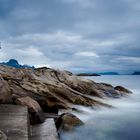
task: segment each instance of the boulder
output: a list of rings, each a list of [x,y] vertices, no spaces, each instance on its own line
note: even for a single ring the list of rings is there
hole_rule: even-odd
[[[121,86],[116,86],[114,89],[122,93],[133,93],[131,91]]]
[[[31,98],[27,96],[25,97],[17,98],[15,101],[16,104],[20,105],[24,105],[28,107],[30,120],[31,124],[41,123],[44,122],[45,118],[44,114],[39,104],[37,103],[39,102],[37,102]]]
[[[10,91],[9,86],[7,81],[3,80],[4,79],[0,77],[0,103],[2,104],[11,103],[12,101],[12,97]]]
[[[60,117],[62,121],[63,126],[63,130],[68,131],[69,131],[73,129],[77,126],[83,125],[84,123],[78,118],[74,115],[70,113],[65,113],[60,116]]]
[[[6,134],[2,131],[0,129],[0,140],[7,140],[7,138]]]

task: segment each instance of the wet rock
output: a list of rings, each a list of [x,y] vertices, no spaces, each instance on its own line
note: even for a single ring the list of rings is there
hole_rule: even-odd
[[[0,129],[0,140],[8,140],[6,134],[2,131]]]
[[[62,121],[63,126],[63,130],[68,131],[74,129],[76,127],[84,124],[81,120],[74,115],[70,113],[65,113],[60,116],[60,117]]]
[[[133,93],[131,91],[121,86],[116,86],[114,89],[122,93]]]
[[[105,97],[118,98],[120,98],[122,96],[121,93],[114,89],[115,88],[111,85],[106,83],[98,83],[98,91],[99,91],[104,94]]]
[[[40,106],[36,101],[31,98],[27,96],[28,97],[17,98],[15,101],[15,103],[20,105],[24,105],[28,107],[29,113],[30,117],[29,115],[31,123],[32,124],[40,123],[44,122],[45,119],[44,114]]]

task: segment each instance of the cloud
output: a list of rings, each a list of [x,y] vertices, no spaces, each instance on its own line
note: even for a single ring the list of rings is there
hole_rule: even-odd
[[[75,55],[87,57],[99,57],[99,55],[98,55],[94,52],[77,52]]]
[[[43,53],[39,51],[37,51],[39,50],[33,47],[34,46],[29,46],[29,48],[24,49],[26,50],[21,49],[17,49],[17,53],[21,54],[20,55],[34,57],[39,57],[43,56]]]
[[[122,57],[118,57],[117,60],[121,61],[122,63],[122,61],[126,63],[132,63],[136,65],[136,64],[140,64],[140,57],[136,57],[128,56],[120,56]]]
[[[91,4],[91,0],[70,0],[72,1],[67,0],[63,0],[61,1],[69,4],[76,4],[81,7],[83,8],[87,8],[91,6],[92,2]]]
[[[28,1],[28,0],[21,1],[17,0],[9,1],[11,0],[0,0],[0,39],[3,45],[0,51],[0,61],[6,61],[11,58],[16,58],[22,63],[38,66],[47,66],[74,71],[126,71],[139,70],[140,47],[139,32],[140,24],[139,20],[140,2],[139,0],[120,0],[116,1],[106,0],[70,0],[72,1],[64,0],[52,0],[54,1],[46,0],[37,1],[33,0]]]

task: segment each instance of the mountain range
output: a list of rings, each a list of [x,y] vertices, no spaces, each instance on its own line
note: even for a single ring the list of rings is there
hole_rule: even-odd
[[[0,65],[4,65],[13,67],[18,68],[36,68],[34,66],[24,65],[26,64],[23,65],[19,64],[17,60],[13,59],[10,59],[8,62],[4,62],[0,63]]]

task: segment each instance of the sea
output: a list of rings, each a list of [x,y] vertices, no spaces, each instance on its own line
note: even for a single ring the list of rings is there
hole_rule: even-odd
[[[131,94],[127,97],[123,97],[118,99],[105,99],[103,102],[107,103],[113,106],[113,108],[106,108],[102,107],[98,109],[94,110],[90,108],[81,106],[77,106],[83,111],[82,113],[72,112],[77,116],[83,121],[84,121],[85,125],[78,127],[74,130],[70,132],[65,132],[61,134],[61,140],[140,140],[140,76],[136,75],[110,75],[112,76],[104,75],[106,76],[92,77],[83,77],[86,78],[91,79],[96,82],[100,82],[109,83],[115,86],[119,85],[123,86],[127,88],[133,92],[133,94]]]

